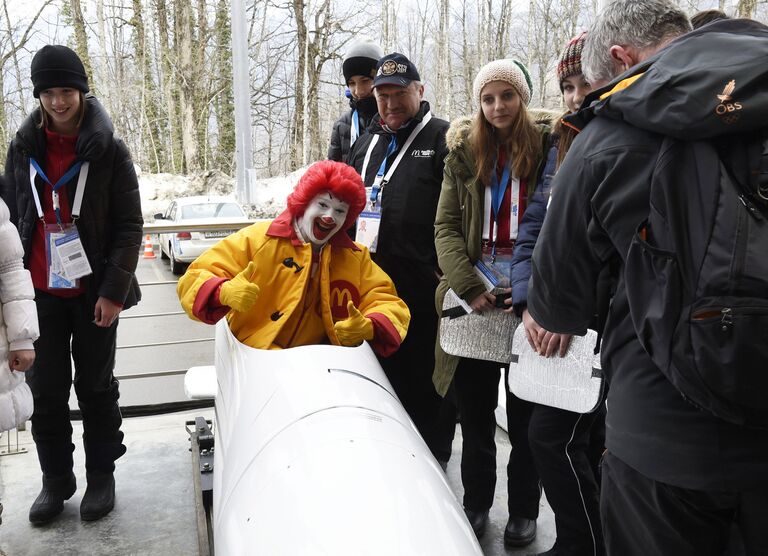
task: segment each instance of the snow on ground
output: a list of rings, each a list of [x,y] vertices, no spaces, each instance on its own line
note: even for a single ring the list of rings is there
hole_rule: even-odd
[[[144,173],[137,167],[143,215],[145,222],[153,222],[155,213],[164,213],[172,200],[179,197],[198,195],[222,195],[235,197],[235,180],[217,170],[211,170],[188,176],[164,173],[152,174]],[[287,175],[252,180],[253,203],[241,202],[250,218],[273,218],[285,209],[287,197],[306,168],[301,168]]]

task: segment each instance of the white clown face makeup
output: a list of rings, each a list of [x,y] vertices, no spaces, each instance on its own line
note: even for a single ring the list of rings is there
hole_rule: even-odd
[[[303,215],[297,219],[297,226],[304,241],[312,244],[317,247],[323,246],[334,234],[340,230],[348,214],[349,204],[336,198],[328,191],[324,191],[313,198],[307,206]]]

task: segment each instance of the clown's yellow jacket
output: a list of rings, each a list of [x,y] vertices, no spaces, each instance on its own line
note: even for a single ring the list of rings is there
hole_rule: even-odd
[[[275,349],[274,340],[296,310],[302,310],[312,262],[312,247],[297,238],[289,212],[285,212],[273,221],[254,224],[222,240],[206,251],[191,264],[178,283],[177,292],[184,310],[191,318],[212,324],[226,315],[233,334],[244,344],[261,349]],[[367,249],[355,243],[343,232],[338,232],[321,251],[319,263],[321,319],[327,336],[332,344],[340,345],[332,324],[348,317],[347,304],[350,300],[374,325],[373,349],[384,357],[397,350],[406,334],[410,318],[408,307],[399,297],[389,276],[373,262]],[[257,265],[251,281],[262,289],[255,305],[247,312],[241,314],[218,302],[218,290],[223,282],[232,278],[244,269],[252,259]]]

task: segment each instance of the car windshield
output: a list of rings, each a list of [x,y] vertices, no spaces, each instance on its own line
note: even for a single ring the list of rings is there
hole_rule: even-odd
[[[209,203],[201,203],[183,206],[181,208],[181,213],[182,219],[212,218],[221,217],[240,217],[244,216],[242,209],[236,203],[228,202],[219,203],[211,202]]]

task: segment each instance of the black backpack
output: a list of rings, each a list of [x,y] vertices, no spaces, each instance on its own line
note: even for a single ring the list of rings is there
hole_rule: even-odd
[[[730,136],[716,140],[689,142],[672,138],[664,139],[651,184],[649,218],[639,226],[627,254],[625,280],[632,320],[639,339],[657,366],[688,401],[726,421],[748,427],[768,428],[768,142],[763,134]]]

